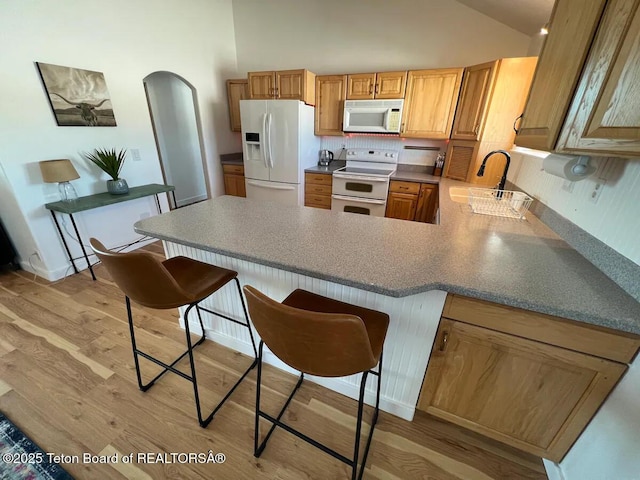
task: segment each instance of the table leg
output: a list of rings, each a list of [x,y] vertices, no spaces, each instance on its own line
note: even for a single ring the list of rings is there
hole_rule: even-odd
[[[154,195],[157,211],[157,213],[160,214],[162,213],[161,210],[158,194],[156,194]]]
[[[175,190],[174,190],[172,191],[171,191],[173,199],[174,205],[174,209],[177,209],[178,207],[175,192]]]
[[[93,280],[95,281],[96,279],[93,269],[87,254],[79,232],[72,214],[68,214],[71,220],[73,226],[79,243],[86,261],[91,274]]]
[[[52,216],[66,251],[69,259],[73,267],[75,273],[79,273],[73,258],[66,241],[60,226],[58,222],[55,214],[53,210],[50,210]]]

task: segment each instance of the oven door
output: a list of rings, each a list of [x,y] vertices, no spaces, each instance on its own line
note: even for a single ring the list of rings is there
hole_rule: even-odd
[[[384,217],[386,205],[386,200],[359,198],[333,194],[332,197],[331,210],[334,211],[354,213],[373,216]]]
[[[357,175],[334,172],[332,179],[332,193],[343,196],[358,197],[371,199],[386,200],[388,192],[388,187],[389,181],[388,177],[381,177],[361,175]]]

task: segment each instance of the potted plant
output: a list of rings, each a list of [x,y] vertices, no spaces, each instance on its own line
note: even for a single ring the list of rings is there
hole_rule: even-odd
[[[118,177],[122,169],[126,156],[126,149],[122,149],[118,151],[115,149],[96,149],[91,153],[86,153],[82,155],[110,176],[112,179],[107,181],[107,188],[109,193],[114,194],[126,194],[129,190],[126,180]]]

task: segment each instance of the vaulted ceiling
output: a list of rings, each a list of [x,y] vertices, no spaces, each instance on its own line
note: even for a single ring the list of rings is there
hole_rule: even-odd
[[[532,36],[538,33],[543,25],[548,22],[554,4],[554,0],[456,0],[459,2],[498,21],[510,27],[527,35]]]

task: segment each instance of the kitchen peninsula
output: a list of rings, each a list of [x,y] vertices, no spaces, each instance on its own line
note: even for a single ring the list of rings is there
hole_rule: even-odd
[[[279,301],[297,287],[388,313],[391,319],[385,350],[386,381],[382,386],[381,409],[407,419],[413,416],[448,293],[570,320],[562,324],[610,332],[628,332],[632,349],[636,349],[640,331],[640,305],[530,213],[523,221],[471,214],[467,205],[453,202],[448,197],[449,186],[466,186],[460,182],[442,178],[440,185],[441,224],[436,225],[334,212],[224,196],[137,222],[134,229],[139,233],[162,239],[168,256],[184,255],[239,271],[240,283],[252,285]],[[206,318],[205,325],[209,338],[240,351],[249,352],[248,334]],[[357,395],[357,377],[342,379],[315,379],[321,384],[352,397]],[[240,318],[241,308],[230,292],[208,300],[212,305]],[[626,369],[626,357],[617,361]]]

